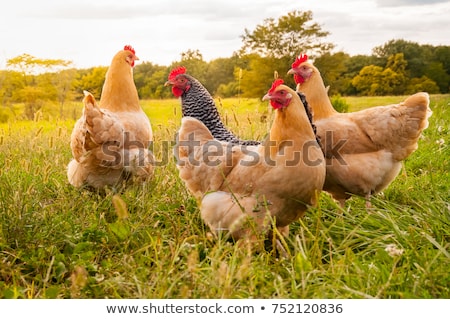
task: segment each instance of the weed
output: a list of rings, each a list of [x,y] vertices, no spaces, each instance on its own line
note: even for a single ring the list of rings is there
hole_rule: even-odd
[[[405,162],[402,172],[386,191],[373,199],[373,207],[367,212],[363,198],[351,198],[343,211],[327,194],[322,193],[318,207],[310,209],[304,218],[292,224],[290,235],[284,241],[287,257],[278,258],[270,251],[254,252],[248,247],[231,243],[222,238],[214,238],[202,222],[197,205],[179,178],[173,156],[167,156],[166,166],[157,167],[153,181],[143,184],[133,184],[119,192],[108,191],[104,194],[71,187],[67,181],[66,167],[71,157],[69,139],[75,119],[58,120],[43,107],[41,117],[35,121],[21,121],[10,116],[9,121],[0,125],[0,297],[7,298],[450,298],[450,177],[448,172],[450,155],[449,96],[432,96],[431,105],[434,113],[416,151]],[[272,122],[266,106],[256,99],[243,100],[223,99],[219,111],[229,118],[229,127],[243,138],[263,138]],[[143,106],[152,122],[156,141],[172,141],[180,123],[179,100],[143,101]],[[394,102],[392,98],[342,98],[355,109]],[[74,103],[73,114],[81,112],[81,103]],[[156,158],[162,158],[164,149],[155,149]]]

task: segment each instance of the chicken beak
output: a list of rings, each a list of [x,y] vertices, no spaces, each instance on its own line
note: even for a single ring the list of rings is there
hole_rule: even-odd
[[[140,60],[135,54],[134,59],[135,61]]]
[[[267,94],[263,96],[262,101],[270,100],[271,98],[271,97],[270,93],[267,93]]]
[[[292,68],[286,73],[289,75],[295,74],[297,72]]]
[[[175,84],[171,81],[169,80],[165,82],[164,85],[165,86],[169,86]]]

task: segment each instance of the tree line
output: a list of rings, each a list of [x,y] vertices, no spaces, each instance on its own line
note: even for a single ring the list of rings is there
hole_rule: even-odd
[[[401,95],[424,91],[435,93],[450,93],[450,45],[435,46],[398,39],[394,39],[373,49],[371,55],[361,55],[351,56],[344,52],[333,52],[335,45],[325,41],[330,32],[322,30],[321,26],[313,21],[312,11],[292,11],[277,19],[266,19],[253,30],[245,29],[242,37],[242,48],[227,58],[219,58],[206,62],[199,50],[189,50],[181,53],[180,59],[167,66],[146,62],[136,65],[134,69],[134,78],[140,99],[161,99],[173,97],[170,90],[164,84],[171,69],[181,64],[187,68],[187,72],[203,83],[213,96],[230,97],[262,97],[273,80],[275,70],[289,85],[294,86],[293,79],[285,75],[296,56],[301,53],[307,53],[321,73],[330,95]],[[45,102],[52,101],[58,103],[62,115],[66,101],[81,100],[83,90],[87,90],[99,98],[101,91],[107,66],[94,67],[86,69],[74,69],[70,61],[55,59],[40,59],[26,54],[7,60],[7,70],[0,70],[0,83],[1,105],[5,107],[15,103],[24,103],[27,118],[32,118],[34,114]]]

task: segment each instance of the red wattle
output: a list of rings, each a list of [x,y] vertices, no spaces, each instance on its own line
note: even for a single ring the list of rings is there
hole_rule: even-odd
[[[173,86],[172,88],[172,92],[174,95],[174,96],[178,98],[179,97],[183,94],[184,91],[181,89],[177,87]]]

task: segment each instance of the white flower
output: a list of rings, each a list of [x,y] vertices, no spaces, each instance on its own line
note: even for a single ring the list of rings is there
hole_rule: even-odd
[[[445,140],[442,138],[436,141],[436,142],[439,146],[443,146],[445,144]]]
[[[390,244],[386,246],[385,251],[392,257],[401,256],[403,254],[404,250],[399,248],[394,244]]]

